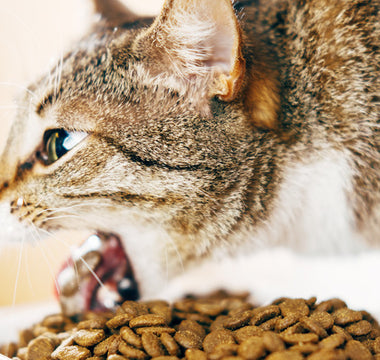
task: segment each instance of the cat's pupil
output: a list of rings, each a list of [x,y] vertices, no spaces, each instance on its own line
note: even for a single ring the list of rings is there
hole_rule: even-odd
[[[57,129],[50,132],[46,138],[45,152],[46,158],[47,163],[50,164],[55,162],[69,151],[85,138],[89,134],[82,132],[72,132],[61,129]]]
[[[48,157],[48,162],[51,163],[55,162],[57,160],[65,154],[69,149],[67,149],[64,145],[65,140],[68,135],[68,133],[64,130],[55,130],[50,136],[47,141],[46,146],[47,153]]]

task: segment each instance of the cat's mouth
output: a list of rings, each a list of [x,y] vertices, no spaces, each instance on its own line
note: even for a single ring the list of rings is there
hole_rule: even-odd
[[[63,313],[69,316],[73,316],[81,314],[87,311],[98,311],[108,309],[112,309],[125,300],[137,300],[139,297],[139,291],[128,256],[124,250],[120,240],[116,235],[110,234],[99,233],[90,237],[79,247],[78,247],[64,265],[57,277],[57,285],[58,295]]]

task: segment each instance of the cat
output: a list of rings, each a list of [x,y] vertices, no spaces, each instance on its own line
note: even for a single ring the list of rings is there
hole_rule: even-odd
[[[13,234],[17,239],[30,225],[44,234],[63,229],[88,229],[103,234],[117,234],[132,264],[141,296],[153,296],[178,274],[198,267],[208,259],[232,258],[253,253],[262,247],[285,246],[310,254],[360,251],[380,244],[379,65],[380,24],[378,0],[342,0],[331,2],[320,0],[251,0],[231,2],[227,0],[167,0],[157,18],[139,17],[116,0],[94,0],[95,11],[102,15],[88,33],[48,74],[29,86],[21,101],[23,105],[13,125],[0,164],[0,199],[6,221],[14,224]]]

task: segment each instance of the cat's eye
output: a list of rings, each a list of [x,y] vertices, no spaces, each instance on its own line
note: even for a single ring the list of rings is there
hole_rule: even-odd
[[[68,131],[61,129],[57,129],[55,130],[51,130],[46,132],[44,136],[44,149],[42,157],[46,164],[50,164],[56,161],[81,142],[85,138],[89,135],[85,132],[73,131]]]

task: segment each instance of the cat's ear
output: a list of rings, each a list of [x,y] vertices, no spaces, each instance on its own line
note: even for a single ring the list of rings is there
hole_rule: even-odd
[[[150,28],[135,40],[135,49],[144,53],[154,62],[158,73],[169,70],[179,78],[187,80],[203,77],[209,77],[211,81],[209,96],[218,96],[221,100],[230,101],[234,99],[239,92],[244,78],[245,68],[245,61],[242,55],[242,32],[230,0],[166,0],[161,13]]]
[[[94,7],[97,14],[101,15],[101,19],[109,26],[117,26],[122,24],[134,22],[138,19],[138,16],[131,11],[126,7],[118,0],[93,0]]]

